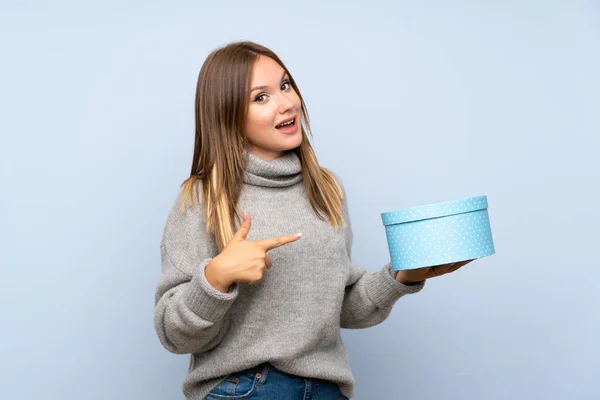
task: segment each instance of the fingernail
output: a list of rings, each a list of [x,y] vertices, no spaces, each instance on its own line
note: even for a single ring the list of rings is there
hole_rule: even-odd
[[[300,233],[296,233],[294,236],[299,238],[300,237],[304,234]]]

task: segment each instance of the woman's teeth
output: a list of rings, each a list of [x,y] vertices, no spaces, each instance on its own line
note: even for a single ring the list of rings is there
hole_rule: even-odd
[[[276,128],[292,125],[294,125],[295,119],[292,120],[288,122],[277,125]]]

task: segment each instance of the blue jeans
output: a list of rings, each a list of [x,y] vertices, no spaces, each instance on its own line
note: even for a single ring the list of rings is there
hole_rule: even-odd
[[[337,385],[329,381],[311,378],[305,378],[284,373],[267,363],[253,368],[230,375],[211,391],[206,400],[264,399],[275,400],[347,400],[348,398],[342,395]]]

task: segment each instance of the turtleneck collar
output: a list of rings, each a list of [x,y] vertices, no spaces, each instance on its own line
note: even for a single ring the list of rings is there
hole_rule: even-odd
[[[290,151],[279,158],[269,161],[265,161],[248,150],[248,162],[246,170],[244,174],[244,182],[255,186],[272,187],[284,187],[294,185],[302,180],[300,159],[294,151]]]

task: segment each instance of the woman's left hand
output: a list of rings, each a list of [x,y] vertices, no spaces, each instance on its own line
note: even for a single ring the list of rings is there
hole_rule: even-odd
[[[401,283],[407,285],[415,284],[434,277],[439,276],[453,272],[465,265],[473,261],[474,260],[461,261],[461,262],[445,264],[434,266],[414,269],[404,270],[397,271],[396,280]]]

